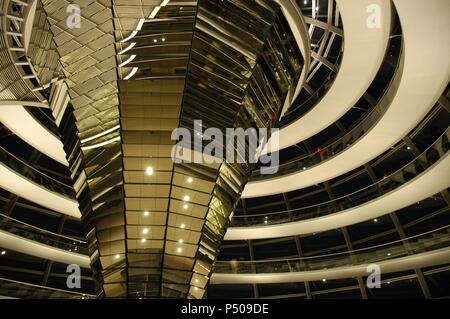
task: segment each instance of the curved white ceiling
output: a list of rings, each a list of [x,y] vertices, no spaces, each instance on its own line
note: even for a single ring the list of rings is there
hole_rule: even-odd
[[[441,12],[450,12],[450,1],[444,0],[437,0],[430,2],[425,2],[421,0],[394,0],[402,27],[404,39],[404,60],[402,77],[396,93],[388,109],[379,122],[365,135],[358,141],[336,156],[308,169],[266,180],[251,182],[246,185],[242,197],[246,198],[263,196],[286,192],[310,186],[333,178],[365,164],[388,149],[411,131],[424,117],[434,105],[450,80],[450,38],[447,33],[450,28],[450,20]]]
[[[342,227],[358,223],[381,216],[402,208],[429,197],[443,190],[450,186],[450,160],[449,151],[445,156],[419,176],[396,189],[373,200],[361,205],[339,212],[321,217],[286,223],[266,226],[234,227],[229,227],[224,238],[226,240],[245,240],[284,237],[325,231]]]
[[[254,284],[277,283],[285,283],[311,281],[316,281],[348,278],[352,278],[360,276],[367,276],[373,272],[367,270],[370,264],[363,264],[359,265],[355,265],[332,268],[320,270],[297,272],[279,273],[238,274],[213,273],[210,280],[210,284]],[[376,262],[380,268],[381,274],[391,273],[420,268],[435,266],[450,263],[450,247],[444,248],[418,254],[392,259]]]
[[[311,58],[310,43],[307,27],[302,14],[295,0],[275,0],[280,6],[298,46],[304,59],[304,65],[294,92],[289,92],[282,110],[281,117],[283,116],[285,112],[289,109],[292,103],[298,96],[306,80],[307,75],[309,71]]]
[[[68,167],[68,163],[62,143],[58,137],[54,135],[33,117],[23,106],[17,105],[2,105],[0,108],[0,121],[11,131],[27,143],[44,154],[64,165]]]
[[[69,216],[76,218],[81,218],[78,201],[51,191],[27,179],[20,174],[12,170],[0,162],[0,187],[23,198],[48,208]]]
[[[279,148],[283,149],[306,139],[321,131],[333,123],[348,111],[363,95],[374,79],[381,65],[385,55],[390,33],[391,19],[391,2],[384,0],[336,0],[342,18],[344,29],[344,51],[340,67],[333,84],[324,97],[306,114],[289,125],[279,130]],[[369,28],[367,22],[370,15],[366,9],[371,5],[379,5],[381,17],[380,28]],[[267,148],[262,153],[274,150]]]
[[[66,264],[77,264],[85,268],[90,268],[90,260],[88,256],[70,252],[40,243],[0,230],[0,245],[6,249],[22,253],[27,255],[34,256]]]

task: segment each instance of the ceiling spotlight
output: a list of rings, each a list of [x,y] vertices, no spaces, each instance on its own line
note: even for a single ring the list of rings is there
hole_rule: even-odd
[[[306,167],[303,167],[303,170],[306,170]]]
[[[144,243],[148,240],[146,238],[142,238],[141,241],[141,243]]]
[[[150,176],[153,175],[154,171],[152,167],[150,166],[149,165],[146,169],[146,174]]]
[[[378,219],[376,218],[372,220],[376,223],[377,221],[378,223]]]
[[[149,216],[150,212],[148,211],[144,211],[143,214],[145,217]]]
[[[156,43],[157,41],[157,39],[153,39],[153,42]]]
[[[265,216],[265,219],[268,219],[268,216]]]
[[[193,182],[193,178],[192,177],[188,177],[187,180],[188,183],[192,183]]]
[[[188,209],[189,206],[186,204],[184,204],[183,207],[183,209]]]
[[[182,252],[182,248],[177,248],[177,253],[181,253]]]
[[[322,279],[322,282],[326,282],[326,279]]]
[[[164,37],[160,40],[163,42],[166,40]]]
[[[194,287],[194,290],[198,291],[196,290],[200,289],[198,287]]]
[[[307,0],[304,0],[304,4],[306,5],[307,4]]]
[[[181,228],[183,229],[187,226],[185,224],[181,224],[180,227]]]
[[[195,283],[198,283],[200,281],[197,279],[195,279]]]
[[[116,254],[115,257],[115,259],[119,259],[120,258],[120,254]]]
[[[189,195],[185,195],[183,198],[184,201],[189,201],[190,200],[190,196]]]
[[[388,251],[387,256],[391,256],[391,253],[389,252]]]
[[[183,239],[180,239],[179,238],[178,243],[183,244],[184,240],[183,242]]]
[[[408,145],[407,150],[411,150],[411,147],[409,146]]]
[[[266,224],[269,222],[266,220],[263,222]]]
[[[6,251],[4,249],[2,252],[1,250],[1,255],[5,255],[6,253]]]
[[[148,228],[144,228],[142,231],[143,234],[148,234],[149,230]]]

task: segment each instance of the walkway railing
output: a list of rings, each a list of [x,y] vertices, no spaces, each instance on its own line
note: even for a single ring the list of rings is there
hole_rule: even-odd
[[[423,172],[426,168],[439,161],[450,149],[450,128],[448,128],[437,140],[417,157],[401,168],[377,182],[351,193],[335,199],[312,205],[289,210],[280,211],[262,214],[232,216],[231,226],[243,226],[258,225],[265,226],[272,224],[278,224],[319,217],[357,206],[383,195],[393,190],[416,177]]]
[[[272,260],[248,261],[219,261],[215,263],[214,270],[215,273],[278,273],[308,271],[327,269],[344,266],[373,263],[434,250],[450,246],[450,224],[446,226],[424,233],[404,239],[395,241],[388,243],[355,250],[331,254],[299,258]]]
[[[0,296],[5,296],[13,298],[40,299],[92,299],[96,296],[89,294],[85,294],[73,291],[65,290],[54,288],[38,285],[28,283],[4,278],[0,278]]]
[[[1,162],[13,170],[17,173],[30,180],[44,187],[49,190],[66,196],[72,198],[76,195],[75,194],[72,186],[66,184],[51,177],[36,169],[24,161],[0,146],[0,162]]]
[[[83,254],[87,254],[88,253],[86,241],[76,238],[59,234],[31,225],[10,217],[4,214],[0,213],[0,229],[12,234],[37,242],[57,248],[72,252]]]

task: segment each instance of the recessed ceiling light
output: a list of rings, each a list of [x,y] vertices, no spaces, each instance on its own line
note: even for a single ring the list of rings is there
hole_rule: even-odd
[[[326,279],[322,279],[322,282],[326,282]]]
[[[150,176],[153,175],[154,172],[153,167],[149,166],[147,167],[146,168],[146,174]]]
[[[200,281],[197,279],[195,279],[195,282],[198,283]]]
[[[268,219],[268,216],[265,216],[265,219]]]
[[[194,290],[198,290],[199,288],[198,287],[194,287]]]
[[[142,238],[141,241],[141,243],[144,243],[148,240],[146,238]]]
[[[188,177],[187,180],[188,183],[192,183],[193,182],[193,178],[192,177]]]
[[[182,248],[177,248],[177,252],[180,253],[182,252]]]
[[[387,256],[391,256],[391,255],[390,251],[388,254],[387,252]]]
[[[187,226],[185,224],[181,224],[180,227],[181,228],[183,229]]]
[[[411,147],[409,146],[408,145],[407,150],[411,150]]]
[[[378,219],[376,218],[372,220],[376,223],[377,221],[378,223]]]
[[[145,216],[149,216],[150,212],[148,211],[144,211],[143,214]]]
[[[120,254],[116,254],[115,257],[115,259],[119,259],[120,258]]]
[[[183,244],[184,240],[183,242],[183,239],[180,239],[179,238],[178,243]]]
[[[1,255],[5,255],[6,253],[6,251],[4,249],[2,252],[1,250]]]
[[[263,222],[267,224],[269,222],[266,220]]]
[[[147,234],[149,231],[149,229],[148,228],[144,228],[142,231],[143,234]]]
[[[160,40],[163,42],[166,40],[164,37]]]
[[[190,196],[189,195],[185,195],[183,198],[184,201],[189,201],[190,200]]]
[[[184,204],[183,207],[184,209],[188,209],[186,208],[190,207],[186,204]]]

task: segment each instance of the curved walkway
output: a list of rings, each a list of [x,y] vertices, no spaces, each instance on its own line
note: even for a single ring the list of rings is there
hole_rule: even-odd
[[[342,18],[344,29],[344,49],[342,61],[338,72],[333,84],[326,94],[313,109],[300,118],[279,131],[279,148],[282,149],[303,141],[329,126],[347,112],[363,95],[374,79],[381,65],[386,52],[390,32],[391,20],[391,1],[379,0],[336,0]],[[369,5],[379,5],[381,18],[380,28],[368,28],[367,21],[370,14],[366,12]],[[275,151],[268,148],[262,152]],[[271,144],[269,140],[268,146]]]
[[[27,143],[42,153],[68,167],[68,162],[66,158],[66,154],[63,148],[63,145],[59,138],[53,134],[31,115],[23,106],[17,105],[2,105],[0,108],[0,121],[11,131]]]
[[[79,208],[79,204],[77,200],[68,197],[49,190],[46,188],[24,177],[1,162],[0,163],[0,187],[23,198],[48,208],[69,216],[80,219],[81,215]]]
[[[352,170],[368,162],[385,151],[410,132],[423,118],[436,102],[448,83],[450,76],[450,60],[448,56],[450,49],[450,39],[446,33],[450,28],[450,21],[441,13],[450,11],[450,2],[443,0],[437,0],[429,3],[418,0],[394,0],[401,23],[404,37],[404,57],[402,74],[395,96],[392,92],[384,97],[380,103],[387,103],[391,102],[386,112],[376,125],[358,141],[336,156],[308,169],[276,178],[260,181],[251,182],[246,185],[242,198],[265,196],[286,192],[306,187],[328,180]],[[430,48],[439,48],[439,50],[430,50]]]
[[[210,284],[245,284],[284,283],[310,281],[316,281],[337,279],[352,278],[363,276],[367,276],[373,272],[368,268],[370,264],[362,264],[356,265],[339,267],[319,270],[294,272],[276,273],[240,274],[213,273],[210,280]],[[438,249],[414,255],[381,261],[376,263],[380,268],[381,275],[391,273],[415,269],[440,265],[450,263],[450,247]]]
[[[450,186],[450,159],[448,151],[441,159],[416,178],[410,181],[390,192],[364,204],[342,211],[324,216],[305,220],[275,225],[244,227],[229,227],[225,236],[224,240],[245,240],[284,237],[325,231],[358,223],[385,215],[431,196]]]

